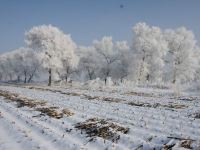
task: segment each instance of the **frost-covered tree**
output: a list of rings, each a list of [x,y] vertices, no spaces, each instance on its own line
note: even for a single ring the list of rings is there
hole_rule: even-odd
[[[13,51],[9,52],[2,54],[0,59],[1,61],[1,69],[4,75],[4,80],[9,80],[11,81],[17,78],[20,79],[18,78],[22,75],[22,71],[21,66],[19,62],[20,58],[17,52],[16,51]]]
[[[29,30],[31,31],[26,32],[26,40],[25,40],[28,46],[33,49],[38,51],[39,55],[38,55],[41,60],[42,64],[42,66],[48,70],[49,76],[49,80],[48,85],[50,86],[51,85],[52,75],[52,71],[58,70],[62,70],[65,66],[63,66],[67,64],[67,66],[74,67],[77,65],[77,62],[74,51],[76,49],[76,45],[72,40],[70,36],[65,34],[60,30],[58,28],[51,25],[43,25],[39,26],[36,26]]]
[[[14,74],[13,64],[11,60],[12,60],[12,58],[9,52],[5,53],[0,56],[0,65],[1,75],[3,80],[12,80],[15,73]]]
[[[39,67],[39,63],[36,53],[32,50],[28,48],[20,48],[16,50],[11,53],[14,53],[14,58],[13,60],[16,65],[15,64],[15,69],[19,69],[17,70],[21,73],[17,75],[19,80],[20,75],[24,77],[24,83],[30,82],[37,73]]]
[[[196,55],[195,51],[197,47],[195,37],[192,31],[187,30],[184,26],[175,30],[173,30],[169,29],[165,31],[165,36],[168,43],[168,52],[165,58],[166,65],[165,70],[165,80],[172,82],[172,83],[189,81],[194,79],[196,70],[197,69],[198,57],[194,56]]]
[[[39,64],[36,54],[31,49],[25,48],[18,48],[20,49],[13,50],[13,51],[2,54],[0,58],[1,63],[0,67],[2,72],[2,76],[4,73],[4,77],[9,76],[9,80],[13,80],[15,77],[17,81],[20,81],[21,77],[24,77],[24,83],[29,82],[30,82],[35,75],[36,75]],[[7,79],[5,78],[5,80],[8,80],[8,77]]]
[[[56,69],[56,70],[58,74],[61,79],[65,79],[67,83],[68,81],[68,80],[72,74],[76,73],[78,71],[77,69],[79,61],[79,58],[74,52],[71,57],[71,59],[67,59],[63,58],[62,61],[63,67],[61,70],[60,68]],[[73,59],[73,63],[72,61]]]
[[[100,41],[96,40],[93,43],[93,45],[95,49],[99,55],[100,64],[101,64],[100,68],[100,72],[103,79],[104,79],[106,85],[106,81],[109,76],[111,76],[112,68],[113,70],[113,65],[119,61],[120,55],[119,49],[116,48],[116,44],[113,43],[112,37],[108,37],[104,36]]]
[[[133,78],[140,83],[144,83],[148,81],[152,82],[156,82],[161,80],[162,78],[162,69],[164,65],[163,57],[166,52],[167,48],[167,44],[165,40],[162,32],[160,28],[152,26],[152,27],[149,26],[145,23],[138,23],[133,27],[134,37],[135,35],[133,42],[133,57],[132,66],[130,69],[133,75]]]
[[[91,47],[86,47],[82,46],[80,47],[79,48],[79,54],[80,58],[79,69],[83,71],[85,73],[89,80],[93,80],[92,79],[96,78],[99,67],[99,62],[98,64],[99,60],[98,53],[96,52],[94,47],[90,46]]]
[[[115,43],[115,49],[118,51],[119,55],[119,59],[113,66],[112,73],[111,71],[112,77],[112,78],[119,79],[120,79],[120,82],[123,82],[123,79],[127,77],[129,74],[129,70],[128,70],[131,59],[130,54],[130,49],[126,41],[119,41]]]

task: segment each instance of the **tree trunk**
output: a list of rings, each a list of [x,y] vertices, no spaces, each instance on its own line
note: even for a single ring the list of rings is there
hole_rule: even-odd
[[[27,77],[25,75],[24,82],[25,84],[27,81]]]
[[[107,80],[108,76],[109,78],[110,72],[109,65],[107,68],[105,80],[105,84],[106,86]]]
[[[94,78],[92,78],[94,74],[94,71],[90,71],[90,70],[91,69],[87,68],[89,79],[92,80]]]
[[[150,77],[149,72],[146,77],[146,80],[149,81],[150,79]]]
[[[128,74],[126,74],[122,76],[121,76],[120,80],[121,78],[121,83],[123,83],[124,78],[128,76]]]
[[[24,83],[28,82],[27,81],[27,74],[25,70],[24,72]]]
[[[105,86],[107,81],[107,76],[105,79]]]
[[[89,80],[92,80],[92,76],[93,75],[89,74]]]
[[[88,68],[88,71],[89,79],[92,80],[92,74]]]
[[[27,82],[28,83],[30,83],[32,79],[32,76],[29,76],[29,78]]]
[[[48,70],[49,74],[49,79],[48,86],[51,86],[52,78],[52,73],[51,68]]]
[[[37,69],[37,67],[35,67],[35,68],[31,74],[30,74],[27,82],[30,83],[32,79],[33,78],[35,73]]]
[[[68,81],[68,79],[67,75],[65,76],[66,84]]]
[[[121,83],[123,83],[123,77],[121,77]]]
[[[175,84],[176,82],[176,71],[174,71],[173,75],[173,79],[172,83]]]
[[[174,85],[176,82],[175,78],[172,82]]]
[[[20,76],[18,74],[17,78],[17,81],[20,82]]]
[[[33,77],[33,75],[32,73],[29,77],[27,82],[30,83]]]

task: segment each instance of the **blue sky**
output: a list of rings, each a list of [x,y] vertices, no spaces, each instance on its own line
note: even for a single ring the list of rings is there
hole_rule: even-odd
[[[94,39],[100,39],[103,35],[112,36],[114,40],[127,40],[129,43],[133,37],[131,27],[138,22],[145,22],[151,25],[159,26],[162,28],[175,28],[181,26],[185,26],[189,29],[193,30],[198,39],[200,39],[200,0],[0,0],[0,52],[9,51],[22,46],[25,46],[24,39],[24,32],[29,30],[31,27],[43,24],[51,24],[58,27],[66,33],[70,33],[74,41],[79,45],[90,45]],[[125,7],[120,8],[120,4]]]

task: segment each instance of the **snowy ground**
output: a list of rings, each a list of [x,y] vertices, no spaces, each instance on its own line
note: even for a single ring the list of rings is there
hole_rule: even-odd
[[[190,95],[190,93],[182,93],[183,96],[175,97],[172,91],[168,89],[136,88],[132,89],[124,88],[115,88],[96,90],[87,89],[82,87],[78,88],[68,88],[37,86],[12,86],[1,85],[0,90],[0,150],[6,150],[41,149],[45,150],[68,149],[92,149],[117,149],[122,150],[129,149],[133,150],[140,149],[193,149],[200,150],[200,96]],[[61,112],[66,109],[70,112],[70,115],[62,115],[59,119],[51,116],[37,108],[48,108]],[[23,98],[32,101],[45,102],[44,106],[37,105],[32,107],[28,105],[23,106],[19,106],[19,99]],[[109,136],[105,133],[102,135],[94,135],[100,130],[107,125],[111,125],[109,129],[102,132],[109,132]],[[91,134],[88,135],[88,130],[77,128],[81,123],[84,123],[92,129]],[[100,120],[94,127],[95,120]],[[127,129],[127,132],[122,132],[121,129]],[[7,95],[12,94],[9,98]]]

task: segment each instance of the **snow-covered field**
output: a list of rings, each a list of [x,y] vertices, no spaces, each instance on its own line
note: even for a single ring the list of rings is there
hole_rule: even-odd
[[[49,87],[32,85],[28,86],[0,85],[0,150],[13,150],[33,149],[54,150],[59,149],[63,150],[82,149],[87,149],[91,150],[98,149],[117,149],[122,150],[129,149],[133,150],[146,149],[200,149],[200,97],[187,93],[183,93],[178,97],[174,96],[173,91],[168,89],[136,88],[128,89],[130,88],[113,88],[93,90],[82,87],[68,87],[62,88],[57,86]]]

